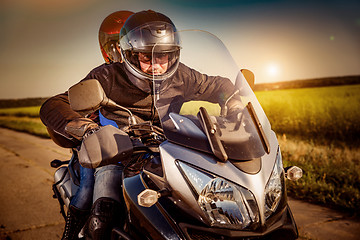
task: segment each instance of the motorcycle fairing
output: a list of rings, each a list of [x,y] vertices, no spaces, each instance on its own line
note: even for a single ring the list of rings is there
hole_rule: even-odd
[[[123,194],[125,203],[129,212],[129,216],[132,226],[143,230],[137,232],[135,228],[131,233],[136,235],[141,232],[147,232],[149,237],[153,239],[175,239],[181,240],[181,232],[177,230],[173,222],[170,217],[162,207],[160,204],[156,204],[148,208],[142,207],[137,204],[137,196],[146,188],[140,174],[130,177],[123,179]]]
[[[246,188],[251,190],[254,195],[258,205],[261,214],[264,210],[264,191],[266,180],[270,177],[276,156],[278,145],[275,134],[273,133],[270,140],[272,144],[270,154],[267,154],[261,158],[261,171],[256,174],[252,173],[245,173],[237,166],[230,161],[223,163],[217,161],[216,157],[210,154],[199,154],[199,152],[170,142],[165,142],[160,145],[160,151],[163,163],[163,170],[165,174],[165,178],[169,185],[174,191],[179,192],[184,203],[183,207],[185,211],[195,212],[203,217],[203,219],[206,219],[198,205],[193,193],[179,170],[176,166],[176,161],[180,160],[195,166],[200,166],[204,170],[223,177],[228,180]],[[262,224],[265,222],[265,217],[261,215],[260,219]],[[248,164],[248,162],[240,162],[237,164]],[[193,206],[190,210],[188,206]]]

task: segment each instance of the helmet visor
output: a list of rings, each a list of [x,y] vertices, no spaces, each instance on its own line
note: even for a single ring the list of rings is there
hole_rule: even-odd
[[[134,29],[121,38],[120,43],[121,49],[125,59],[126,64],[128,64],[135,73],[150,80],[153,80],[153,76],[157,76],[157,80],[163,80],[171,76],[178,65],[180,52],[180,44],[179,37],[174,26],[168,23],[160,22],[151,22]]]
[[[113,40],[106,42],[103,46],[103,48],[105,52],[107,55],[106,57],[110,59],[113,62],[121,62],[121,55],[119,51],[118,42],[119,41]]]
[[[125,51],[130,50],[137,52],[151,52],[154,45],[160,44],[164,46],[162,51],[174,51],[174,47],[180,46],[178,35],[174,34],[176,30],[173,25],[163,22],[152,22],[138,27],[128,32],[120,41],[121,49]]]

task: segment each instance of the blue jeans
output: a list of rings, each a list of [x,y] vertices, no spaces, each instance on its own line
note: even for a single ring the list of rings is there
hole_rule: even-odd
[[[80,209],[85,210],[91,209],[92,204],[99,198],[104,197],[108,197],[120,202],[122,192],[121,187],[121,181],[122,175],[123,165],[109,165],[97,168],[98,169],[89,169],[85,168],[80,165],[80,187],[71,201],[70,205],[72,205]],[[105,118],[99,110],[100,126],[111,125],[118,127],[115,121]]]
[[[79,164],[80,170],[80,184],[79,188],[72,199],[71,200],[70,205],[74,206],[79,209],[86,210],[90,209],[92,205],[92,202],[94,187],[95,180],[94,175],[94,169],[85,168],[80,165]]]
[[[123,165],[108,165],[94,169],[90,169],[80,166],[80,186],[78,190],[72,200],[70,204],[80,209],[85,210],[90,210],[93,203],[98,199],[102,197],[106,197],[111,198],[119,202],[121,201],[121,196],[122,192],[121,188],[121,184]]]

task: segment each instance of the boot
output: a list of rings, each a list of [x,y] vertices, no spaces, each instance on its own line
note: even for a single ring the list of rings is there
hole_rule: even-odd
[[[103,197],[96,200],[93,205],[90,216],[87,221],[85,228],[85,234],[87,238],[94,240],[105,240],[110,239],[112,229],[119,223],[120,217],[120,203],[110,198]]]
[[[84,224],[89,215],[89,211],[87,210],[82,210],[70,205],[67,213],[65,227],[64,232],[62,238],[62,240],[79,240],[78,235]]]

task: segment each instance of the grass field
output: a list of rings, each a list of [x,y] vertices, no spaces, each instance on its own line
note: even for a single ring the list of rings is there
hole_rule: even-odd
[[[24,132],[43,137],[49,137],[46,128],[42,123],[39,118],[39,114],[40,106],[34,106],[30,107],[8,108],[0,109],[0,126]]]
[[[292,135],[305,140],[323,144],[343,144],[354,147],[359,146],[360,134],[360,85],[348,85],[344,86],[311,88],[281,90],[255,92],[274,130],[278,134]]]
[[[12,108],[8,108],[0,109],[0,116],[8,116],[25,117],[31,117],[35,118],[39,117],[39,114],[40,106],[32,106],[30,107],[26,107]]]
[[[288,191],[291,196],[345,209],[360,214],[360,85],[348,85],[344,86],[311,88],[266,91],[255,92],[266,113],[274,131],[278,134],[285,166],[297,165],[304,170],[304,177],[296,182],[288,182]]]
[[[284,136],[278,136],[279,142],[285,167],[295,165],[303,169],[304,173],[303,177],[296,182],[287,181],[287,191],[289,195],[298,199],[302,199],[316,203],[318,203],[348,211],[353,214],[360,215],[360,148],[339,147],[335,145],[321,145],[310,142]]]
[[[285,166],[296,165],[304,170],[304,177],[296,182],[288,182],[288,191],[290,196],[335,207],[349,210],[359,215],[360,211],[360,85],[347,85],[343,86],[264,91],[258,91],[256,94],[268,117],[273,129],[277,133]],[[38,118],[39,106],[13,109],[0,109],[0,126],[11,128],[32,133],[41,136],[48,136],[45,128]],[[192,103],[187,109],[186,114],[196,114],[201,103]],[[219,106],[210,104],[208,112],[219,111]]]
[[[49,136],[45,126],[42,123],[39,118],[29,117],[24,117],[4,116],[0,116],[0,127],[3,127],[15,130],[29,133],[38,136],[48,138]]]

